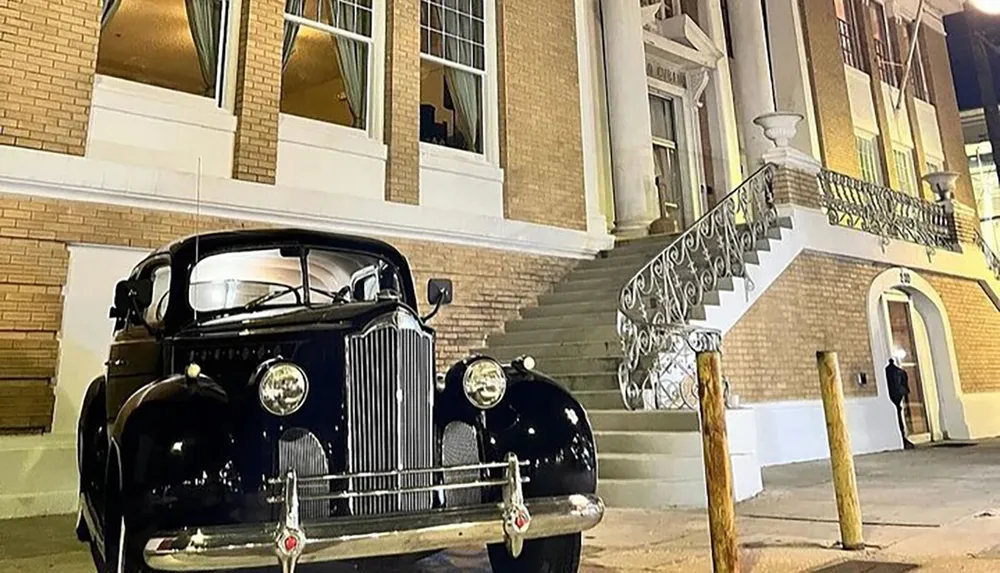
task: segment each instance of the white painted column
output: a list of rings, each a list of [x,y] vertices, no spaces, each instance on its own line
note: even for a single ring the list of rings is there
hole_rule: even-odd
[[[598,135],[599,131],[598,110],[600,106],[599,90],[604,88],[597,79],[600,71],[595,62],[599,54],[594,52],[601,49],[597,5],[591,0],[575,0],[578,60],[584,180],[588,233],[606,235],[608,231],[608,221],[603,211],[601,196],[602,186],[599,163],[605,152]]]
[[[615,213],[615,234],[621,237],[635,237],[647,235],[650,223],[656,218],[654,170],[651,127],[648,106],[644,43],[639,0],[601,0],[605,39],[605,47],[614,185]]]
[[[699,0],[698,7],[699,22],[702,28],[713,41],[718,49],[724,54],[711,74],[711,78],[704,96],[708,111],[710,142],[713,155],[711,159],[716,197],[720,199],[736,188],[743,178],[741,173],[736,115],[732,83],[727,52],[724,25],[720,0]]]
[[[798,113],[804,117],[803,121],[799,124],[797,134],[791,141],[792,147],[817,159],[821,158],[811,83],[806,54],[805,40],[798,0],[765,0],[773,69],[773,77],[776,108],[781,111]]]
[[[729,4],[732,43],[739,48],[734,51],[734,66],[732,73],[740,129],[744,146],[748,172],[753,172],[760,166],[762,155],[773,146],[759,128],[753,124],[754,117],[775,112],[773,87],[761,0],[738,0]]]

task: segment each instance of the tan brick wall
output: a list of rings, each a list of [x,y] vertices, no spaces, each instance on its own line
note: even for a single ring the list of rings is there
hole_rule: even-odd
[[[233,154],[233,179],[274,184],[277,160],[278,126],[280,98],[282,47],[284,31],[283,20],[285,2],[281,0],[242,0],[241,21],[238,43],[238,69],[236,81],[235,113],[237,121]]]
[[[820,146],[824,163],[827,168],[854,177],[861,177],[851,116],[846,76],[840,46],[834,0],[799,0],[806,40],[806,47],[819,135]]]
[[[820,209],[820,191],[817,177],[802,171],[779,167],[775,172],[773,184],[774,188],[774,200],[776,204],[792,204],[815,209]]]
[[[45,199],[0,194],[0,431],[45,429],[51,421],[54,376],[58,351],[57,334],[61,324],[62,292],[68,265],[67,243],[86,243],[150,249],[198,230],[263,226],[258,223],[176,213],[92,203]],[[387,238],[411,260],[423,312],[426,281],[432,277],[452,277],[456,291],[453,305],[443,310],[432,324],[438,331],[439,366],[457,358],[472,348],[482,346],[485,335],[502,327],[504,321],[516,317],[520,308],[530,305],[575,264],[573,260],[523,254],[515,252]]]
[[[945,36],[927,26],[923,26],[920,33],[921,49],[926,56],[928,81],[937,112],[939,129],[945,156],[945,169],[959,173],[955,194],[956,200],[974,209],[976,205],[973,192],[967,157],[965,153],[963,135]]]
[[[384,113],[385,121],[385,140],[388,150],[385,197],[390,201],[412,204],[419,204],[419,122],[420,86],[420,0],[387,0],[386,13],[386,63]]]
[[[504,211],[507,218],[582,230],[586,228],[586,215],[582,158],[581,122],[574,5],[572,0],[552,0],[545,2],[534,0],[497,0],[500,93],[499,97],[501,164],[505,171]]]
[[[820,398],[815,353],[821,350],[838,351],[846,396],[875,395],[875,374],[870,349],[867,315],[867,299],[872,281],[883,269],[873,264],[811,252],[803,252],[754,304],[723,339],[723,372],[730,378],[734,392],[747,402],[762,402]],[[857,372],[867,372],[868,386],[862,389],[854,382]]]
[[[978,282],[940,275],[927,275],[928,280],[942,298],[950,323],[954,343],[962,390],[971,393],[1000,391],[1000,355],[997,351],[996,341],[1000,339],[1000,312]]]
[[[98,40],[100,3],[92,0],[1,0],[0,5],[0,145],[12,145],[78,155],[84,155]]]

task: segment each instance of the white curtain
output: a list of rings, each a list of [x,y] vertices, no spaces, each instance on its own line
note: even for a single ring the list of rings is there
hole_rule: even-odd
[[[282,61],[282,70],[287,65],[293,50],[299,28],[299,24],[287,21],[284,22],[284,31]],[[305,0],[286,0],[284,12],[301,17],[304,12]]]
[[[352,127],[365,128],[368,51],[367,44],[335,35],[333,38],[336,44],[341,73],[349,106],[353,117]],[[339,28],[353,32],[358,33],[360,28],[355,7],[349,4],[343,4],[338,0],[327,0],[333,22]]]
[[[216,87],[219,56],[222,15],[222,0],[185,0],[189,26],[196,49],[203,79],[206,85],[206,95],[213,95]]]
[[[101,27],[102,30],[113,17],[121,3],[121,0],[102,0]]]
[[[464,137],[468,151],[479,152],[478,142],[479,130],[481,121],[480,112],[480,101],[481,85],[480,76],[446,65],[446,79],[457,116],[457,128]]]

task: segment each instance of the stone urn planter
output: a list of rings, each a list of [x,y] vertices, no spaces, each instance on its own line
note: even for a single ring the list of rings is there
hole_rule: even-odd
[[[958,177],[958,173],[946,171],[940,171],[925,174],[922,179],[927,182],[938,197],[938,202],[945,202],[953,199],[953,192],[955,187],[955,183]]]
[[[752,121],[764,130],[764,135],[775,144],[776,147],[781,148],[788,147],[790,140],[797,134],[797,126],[803,118],[802,114],[787,112],[777,112],[760,115]]]

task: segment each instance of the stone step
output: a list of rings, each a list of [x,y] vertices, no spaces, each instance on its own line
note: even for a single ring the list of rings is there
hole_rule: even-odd
[[[505,323],[505,331],[510,332],[551,329],[556,328],[589,328],[595,326],[617,325],[618,311],[609,311],[602,313],[594,313],[549,317],[517,319]]]
[[[673,481],[704,480],[704,465],[701,455],[693,456],[682,456],[670,454],[634,454],[598,453],[599,480],[612,479],[661,479]]]
[[[514,345],[525,345],[564,342],[609,342],[618,340],[617,328],[614,324],[606,326],[598,326],[584,329],[578,328],[565,328],[541,330],[535,330],[490,334],[487,340],[487,346],[492,347]]]
[[[686,410],[633,411],[616,410],[593,410],[589,412],[593,428],[597,431],[649,431],[672,432],[699,432],[699,421],[697,412]]]
[[[539,306],[546,305],[562,305],[586,303],[587,304],[609,304],[613,307],[617,307],[621,286],[601,290],[579,290],[571,291],[559,290],[544,294],[539,297]]]
[[[703,446],[700,432],[657,432],[599,431],[595,433],[598,453],[654,454],[688,456],[701,456]],[[621,399],[620,392],[615,392],[620,403]]]
[[[707,503],[706,487],[703,480],[674,481],[662,479],[599,479],[598,484],[598,494],[608,507],[627,508],[662,509],[674,507],[705,507]]]
[[[620,392],[620,386],[618,380],[617,373],[599,372],[595,373],[578,372],[561,374],[553,377],[559,383],[572,392],[603,391],[611,391]]]
[[[567,374],[584,373],[616,375],[621,358],[617,357],[594,357],[587,355],[572,357],[537,357],[535,369],[548,375],[555,377]]]
[[[556,284],[553,290],[554,293],[564,292],[595,291],[607,291],[616,292],[621,289],[631,276],[610,276],[610,277],[591,279],[565,280]]]
[[[620,278],[623,284],[633,276],[649,262],[647,258],[641,258],[637,264],[630,263],[625,265],[614,264],[609,264],[582,269],[579,268],[571,272],[566,276],[565,280],[572,281],[592,279],[613,278]],[[615,261],[607,261],[612,263]]]
[[[573,395],[587,410],[625,410],[621,391],[617,389],[614,390],[580,391],[573,391]]]
[[[578,264],[572,272],[578,272],[610,268],[616,268],[626,271],[630,269],[636,270],[648,262],[650,260],[643,253],[631,254],[614,254],[612,250],[601,253],[595,258],[586,260]]]
[[[536,318],[552,316],[562,316],[584,314],[612,312],[616,312],[618,308],[618,294],[614,293],[606,299],[600,299],[587,302],[574,302],[557,304],[547,303],[532,307],[523,310],[521,314],[523,318]]]
[[[510,360],[527,355],[537,359],[543,357],[573,357],[580,356],[603,357],[618,357],[622,355],[621,344],[618,340],[604,342],[558,343],[508,346],[498,346],[487,348],[474,349],[473,352],[491,356],[499,360]]]

